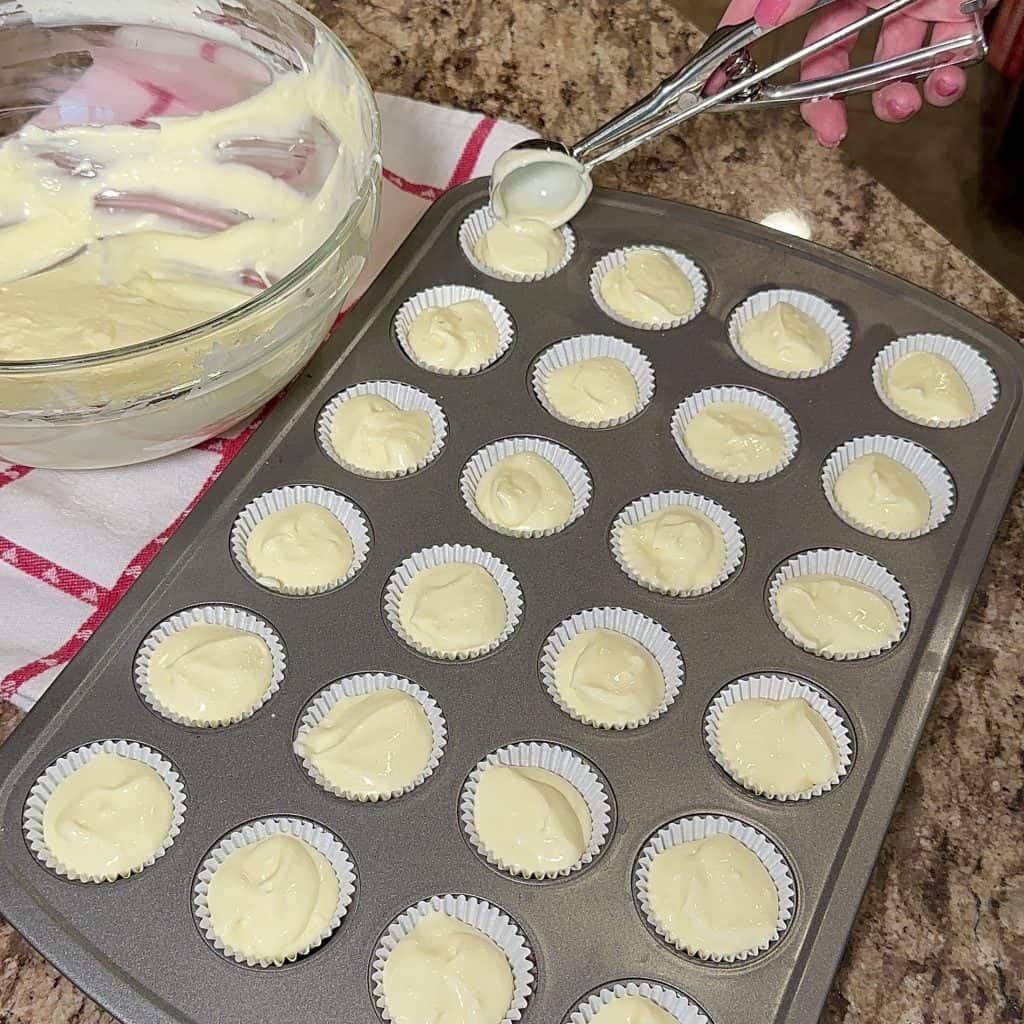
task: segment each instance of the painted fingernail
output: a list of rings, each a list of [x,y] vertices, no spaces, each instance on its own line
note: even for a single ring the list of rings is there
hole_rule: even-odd
[[[960,87],[959,83],[953,80],[943,77],[941,77],[936,80],[935,87],[936,91],[940,96],[948,98],[953,96],[959,91]]]
[[[894,99],[891,99],[886,102],[886,109],[889,116],[896,120],[901,120],[910,116],[913,112],[912,108],[906,104]]]
[[[780,22],[789,6],[789,0],[761,0],[755,11],[755,18],[758,24],[764,28],[774,27]]]
[[[822,146],[829,149],[834,149],[838,147],[843,140],[843,134],[837,137],[820,133],[816,133],[817,142]]]

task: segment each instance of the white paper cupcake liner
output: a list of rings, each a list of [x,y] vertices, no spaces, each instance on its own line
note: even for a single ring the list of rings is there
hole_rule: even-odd
[[[427,289],[407,299],[399,309],[394,319],[396,336],[403,351],[410,360],[430,372],[450,376],[464,376],[478,373],[494,363],[508,351],[514,339],[514,329],[513,322],[506,308],[490,294],[480,289],[459,285],[442,285]],[[417,317],[427,309],[448,307],[456,303],[471,300],[477,300],[485,305],[498,332],[498,348],[493,355],[478,364],[458,369],[446,368],[426,361],[411,347],[408,337],[409,330]]]
[[[721,585],[735,573],[743,559],[745,543],[741,529],[733,516],[718,503],[702,495],[684,491],[661,491],[638,498],[623,509],[614,520],[611,528],[610,543],[613,555],[620,568],[631,580],[650,591],[675,597],[694,597],[709,593]],[[693,509],[707,516],[721,532],[725,549],[725,560],[720,573],[705,585],[687,590],[680,590],[663,587],[638,575],[630,566],[621,547],[621,537],[624,530],[652,514],[672,507],[684,507]]]
[[[225,605],[208,605],[187,609],[162,621],[146,636],[137,653],[134,664],[134,681],[141,696],[154,711],[177,724],[202,728],[215,728],[239,722],[250,717],[266,704],[278,690],[284,678],[286,667],[285,651],[279,634],[263,619],[243,609]],[[162,704],[149,687],[148,673],[151,658],[158,645],[172,635],[198,623],[234,628],[257,636],[267,644],[272,660],[272,673],[270,683],[261,698],[248,709],[215,721],[202,721],[178,713]]]
[[[700,472],[711,477],[728,482],[751,483],[763,480],[778,474],[793,461],[799,446],[799,436],[796,424],[789,412],[779,403],[765,394],[751,389],[734,386],[714,386],[699,391],[686,398],[675,410],[671,423],[672,436],[679,450],[688,463]],[[781,430],[786,447],[783,457],[777,465],[768,471],[751,474],[727,474],[708,466],[694,456],[683,440],[683,432],[694,417],[708,407],[721,402],[736,402],[745,404],[767,416]]]
[[[112,881],[138,873],[151,865],[169,850],[181,829],[186,811],[186,795],[180,775],[167,759],[149,747],[139,743],[122,739],[98,741],[77,748],[59,758],[44,771],[35,782],[27,798],[23,814],[23,828],[29,847],[40,861],[53,872],[74,881],[99,883]],[[113,754],[139,761],[156,771],[170,792],[173,809],[171,825],[162,846],[138,868],[128,872],[104,876],[84,875],[66,867],[57,860],[46,844],[43,831],[43,817],[46,803],[58,785],[95,756],[102,753]]]
[[[845,716],[834,702],[819,688],[800,678],[786,675],[768,673],[744,676],[723,688],[716,696],[706,711],[704,722],[704,735],[708,751],[721,768],[736,782],[757,795],[782,802],[808,800],[831,790],[849,771],[853,758],[853,744]],[[793,794],[778,794],[768,793],[734,771],[722,753],[717,734],[721,718],[726,709],[748,699],[786,700],[793,698],[803,699],[823,719],[833,735],[839,755],[839,765],[835,774],[823,783],[802,792]]]
[[[769,582],[768,597],[769,610],[777,627],[795,645],[817,656],[832,660],[856,660],[876,656],[892,648],[902,640],[908,626],[910,613],[909,603],[903,587],[891,572],[872,558],[860,553],[843,549],[815,549],[800,553],[790,558],[775,571]],[[788,580],[814,574],[832,575],[845,577],[877,591],[891,604],[899,620],[900,628],[898,636],[885,645],[864,652],[846,653],[821,652],[807,645],[781,621],[777,606],[778,589]]]
[[[498,440],[478,450],[466,464],[460,477],[460,490],[465,503],[471,514],[487,527],[503,535],[524,538],[538,538],[561,532],[583,515],[589,505],[592,492],[591,480],[587,469],[579,458],[560,445],[542,438],[522,436]],[[572,494],[573,504],[569,519],[561,525],[543,529],[510,529],[488,519],[478,508],[475,497],[477,488],[485,473],[504,458],[525,452],[533,453],[548,461],[567,484]]]
[[[250,579],[269,590],[292,596],[311,596],[332,591],[352,579],[359,571],[367,559],[371,543],[370,531],[366,518],[356,505],[338,492],[317,485],[287,485],[266,492],[251,500],[237,516],[231,530],[230,545],[236,563]],[[270,514],[299,503],[314,503],[326,508],[340,523],[347,532],[353,547],[352,562],[344,576],[324,586],[302,588],[278,586],[275,581],[259,576],[248,561],[246,547],[250,534],[259,522]]]
[[[389,380],[377,380],[362,383],[349,387],[333,397],[322,409],[317,420],[316,431],[319,444],[325,454],[343,468],[355,474],[372,479],[396,479],[420,471],[435,459],[443,448],[448,432],[447,420],[441,407],[430,395],[411,385]],[[433,431],[433,442],[426,456],[413,466],[395,471],[369,470],[355,465],[342,458],[333,447],[330,435],[335,415],[346,400],[365,395],[379,396],[406,412],[423,411],[428,415]]]
[[[560,746],[543,742],[523,742],[506,746],[494,751],[476,765],[464,785],[460,801],[460,816],[466,835],[474,849],[491,864],[517,877],[543,879],[565,876],[580,870],[596,858],[607,841],[611,814],[609,796],[604,783],[594,767],[579,754]],[[477,832],[475,825],[475,800],[480,780],[485,771],[495,765],[542,768],[559,776],[575,788],[588,806],[591,818],[591,832],[585,851],[576,863],[557,871],[543,872],[525,872],[516,870],[491,853]]]
[[[193,909],[199,928],[208,941],[224,956],[246,966],[268,968],[295,961],[318,947],[337,929],[351,904],[356,885],[355,869],[347,850],[339,838],[325,828],[305,819],[290,817],[263,818],[240,827],[221,840],[206,856],[197,875],[193,890]],[[306,842],[326,858],[335,872],[338,884],[338,903],[332,919],[316,939],[303,949],[283,959],[253,958],[222,942],[213,929],[207,898],[210,884],[216,872],[232,852],[280,833],[284,833]]]
[[[737,819],[719,815],[694,815],[681,818],[664,826],[645,844],[637,860],[634,875],[634,887],[637,900],[648,923],[662,939],[682,952],[702,960],[720,963],[742,962],[763,954],[779,940],[791,921],[795,902],[795,886],[792,873],[783,855],[774,843],[761,831]],[[723,833],[736,839],[757,856],[769,873],[778,893],[778,916],[774,933],[756,948],[736,954],[722,955],[680,946],[669,937],[653,914],[648,895],[649,874],[652,862],[657,855],[677,845]]]
[[[375,950],[371,967],[371,978],[374,1000],[385,1022],[393,1020],[387,1008],[383,980],[384,969],[388,958],[400,941],[408,935],[423,918],[434,912],[443,913],[483,933],[500,948],[507,958],[513,974],[513,999],[500,1024],[511,1024],[521,1019],[532,991],[534,979],[534,965],[531,951],[522,932],[509,916],[495,906],[477,897],[458,894],[445,894],[421,901],[396,918],[381,937]]]
[[[547,638],[541,652],[540,669],[541,681],[557,706],[575,720],[597,728],[620,730],[639,728],[659,718],[673,703],[684,681],[685,671],[683,660],[678,647],[671,635],[657,622],[643,614],[619,607],[596,607],[579,612],[561,622]],[[608,726],[599,723],[566,704],[559,693],[555,681],[555,670],[559,655],[573,638],[589,629],[606,629],[629,636],[647,650],[658,664],[664,680],[665,688],[663,699],[653,711],[635,721]]]
[[[520,584],[508,566],[492,554],[472,546],[460,544],[444,544],[420,550],[409,556],[394,570],[387,583],[384,594],[384,611],[390,625],[397,635],[412,648],[428,656],[444,660],[467,660],[479,657],[496,649],[510,637],[517,625],[522,613],[523,602]],[[490,574],[500,589],[506,608],[506,621],[504,629],[496,640],[478,649],[453,653],[441,651],[420,643],[406,633],[399,620],[399,609],[402,593],[414,576],[424,570],[440,565],[454,562],[478,565]]]
[[[755,369],[768,375],[789,379],[804,379],[821,375],[835,368],[847,355],[851,342],[851,332],[847,321],[832,304],[813,294],[791,289],[773,289],[752,294],[732,311],[728,324],[728,335],[733,349],[740,359]],[[831,355],[826,364],[818,369],[788,371],[769,366],[758,361],[741,345],[739,333],[743,326],[756,316],[783,302],[788,303],[817,323],[827,335],[831,346]]]
[[[605,335],[580,335],[563,340],[547,348],[535,362],[532,373],[532,385],[537,398],[548,413],[558,420],[574,426],[593,429],[603,429],[617,426],[638,416],[650,402],[655,390],[655,376],[650,362],[640,349],[616,337]],[[635,409],[624,415],[594,422],[579,421],[562,415],[549,403],[546,392],[549,377],[557,370],[584,360],[599,357],[615,358],[623,363],[632,375],[637,386],[638,400]]]
[[[700,1007],[676,989],[656,982],[638,979],[615,982],[584,998],[565,1020],[563,1024],[590,1024],[598,1013],[611,1002],[627,997],[644,997],[663,1010],[678,1024],[710,1024],[709,1019]]]
[[[834,450],[823,465],[821,476],[822,487],[831,508],[840,519],[861,532],[886,539],[911,539],[931,532],[946,520],[954,508],[955,492],[952,479],[946,467],[926,449],[913,441],[892,436],[872,435],[854,438]],[[858,521],[839,505],[834,492],[836,482],[844,470],[856,459],[869,454],[877,454],[889,457],[913,473],[925,488],[930,502],[930,513],[925,525],[914,531],[884,531]]]
[[[576,244],[575,236],[569,226],[565,225],[558,229],[564,241],[564,253],[560,262],[547,272],[535,274],[505,274],[486,265],[478,259],[474,250],[477,243],[496,222],[496,218],[489,206],[474,211],[463,222],[459,230],[459,243],[466,258],[475,269],[493,278],[516,283],[526,283],[538,281],[556,274],[566,267],[575,254]]]
[[[708,291],[707,279],[697,264],[687,256],[675,250],[660,245],[637,245],[620,248],[607,254],[593,267],[590,277],[591,294],[598,307],[610,318],[631,328],[654,331],[663,331],[676,328],[692,320],[701,313],[707,301]],[[646,322],[634,320],[616,311],[606,303],[600,291],[600,282],[609,271],[624,264],[628,255],[638,251],[657,251],[670,258],[690,283],[694,297],[694,306],[690,312],[664,322]]]
[[[296,732],[293,748],[311,778],[324,789],[342,798],[362,802],[383,802],[408,793],[426,781],[439,764],[447,742],[447,728],[444,716],[438,704],[428,692],[404,677],[380,673],[366,673],[345,677],[331,684],[315,695],[304,711]],[[347,791],[333,785],[320,773],[299,747],[299,740],[319,724],[339,701],[349,697],[363,695],[387,689],[398,690],[414,698],[423,710],[431,729],[433,740],[427,764],[415,779],[402,788],[385,793],[356,793]]]
[[[987,414],[993,407],[999,396],[999,384],[995,373],[988,361],[974,348],[954,338],[935,334],[915,334],[898,338],[884,347],[875,358],[872,368],[872,378],[876,392],[883,403],[892,411],[903,418],[919,425],[937,428],[954,428],[973,423]],[[914,351],[930,352],[947,360],[962,378],[972,396],[974,407],[973,416],[953,421],[936,421],[921,419],[901,409],[890,400],[884,389],[884,374],[900,358]]]

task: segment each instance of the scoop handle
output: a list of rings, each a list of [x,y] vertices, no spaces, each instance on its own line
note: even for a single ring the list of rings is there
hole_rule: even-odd
[[[714,31],[690,61],[638,102],[571,147],[571,154],[589,169],[612,160],[705,111],[724,111],[811,101],[875,89],[890,82],[924,77],[941,67],[970,65],[981,61],[988,52],[978,0],[966,0],[961,9],[967,18],[965,35],[948,42],[927,46],[906,54],[854,68],[842,74],[783,86],[768,85],[768,79],[907,7],[918,0],[894,0],[763,68],[758,70],[747,50],[750,44],[776,28],[763,28],[752,19],[737,26],[725,26]],[[721,68],[729,79],[724,88],[709,97],[702,94],[713,73]],[[838,0],[817,0],[806,16]]]

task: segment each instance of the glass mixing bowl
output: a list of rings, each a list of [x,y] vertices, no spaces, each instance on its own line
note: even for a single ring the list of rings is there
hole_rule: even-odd
[[[186,448],[221,432],[252,414],[299,372],[322,341],[367,258],[378,215],[381,171],[379,117],[371,89],[352,56],[324,25],[290,0],[97,0],[72,5],[64,0],[16,0],[0,7],[0,143],[30,120],[42,125],[120,123],[113,104],[82,105],[78,85],[90,68],[106,65],[119,47],[139,68],[161,67],[164,77],[221,76],[209,81],[208,95],[244,97],[262,89],[251,73],[253,55],[273,75],[311,67],[315,48],[328,47],[353,91],[362,138],[338,140],[349,149],[355,171],[355,199],[339,222],[323,226],[326,240],[297,267],[230,311],[189,328],[129,346],[81,355],[0,363],[0,457],[11,462],[53,468],[113,467],[148,460]],[[209,63],[196,57],[208,39],[223,47],[229,39],[243,39],[239,59]],[[3,300],[0,294],[0,333],[3,329]]]

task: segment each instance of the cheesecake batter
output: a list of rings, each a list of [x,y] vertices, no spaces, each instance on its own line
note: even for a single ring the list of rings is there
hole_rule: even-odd
[[[591,817],[588,805],[576,788],[557,773],[538,767],[494,764],[484,770],[479,780],[474,801],[474,826],[481,843],[492,858],[515,874],[531,877],[558,873],[577,864],[587,849],[591,833]]]
[[[136,269],[134,254],[118,255],[136,244],[129,239],[111,239],[102,243],[103,253],[87,250],[60,267],[8,282],[0,281],[0,311],[3,317],[3,330],[0,334],[0,362],[64,357],[119,348],[172,333],[210,319],[246,301],[255,293],[240,286],[201,277],[164,278]],[[0,225],[0,240],[17,229]],[[0,145],[0,183],[3,173],[4,147]]]
[[[412,784],[426,770],[433,744],[432,730],[423,708],[413,696],[397,689],[387,688],[360,695],[342,697],[317,725],[296,739],[296,751],[312,764],[321,777],[336,791],[350,795],[378,798],[392,796]]]
[[[738,476],[756,475],[773,471],[780,465],[786,454],[786,442],[781,428],[765,414],[743,402],[723,401],[704,407],[683,429],[683,442],[695,459],[703,465],[723,475]]]
[[[487,306],[479,299],[470,299],[442,307],[429,307],[420,312],[409,327],[407,333],[407,344],[416,357],[425,365],[455,371],[479,368],[495,358],[499,350],[499,336],[498,329]]]
[[[146,681],[153,698],[165,709],[193,723],[211,725],[227,722],[246,715],[259,703],[271,685],[273,673],[273,661],[269,647],[262,637],[248,631],[227,626],[197,622],[171,634],[157,644],[151,655],[146,674]]]
[[[594,424],[630,415],[636,410],[639,400],[637,382],[624,362],[614,357],[599,356],[581,360],[555,370],[549,376],[545,385],[546,399],[555,412],[566,419],[584,424]]]
[[[738,333],[738,340],[741,347],[753,360],[771,369],[786,372],[812,371],[824,368],[832,357],[831,342],[827,333],[813,318],[787,302],[779,302],[754,316],[741,327]]]
[[[249,535],[246,545],[246,557],[255,575],[276,589],[300,589],[330,586],[343,578],[351,567],[354,555],[352,541],[344,527],[327,508],[312,502],[300,502],[273,512],[258,522]]]
[[[717,739],[722,757],[734,776],[758,791],[776,796],[794,796],[808,791],[833,779],[840,766],[840,757],[834,736],[823,717],[801,698],[779,700],[751,698],[738,701],[723,711],[718,722]]]
[[[883,374],[883,391],[898,410],[912,417],[929,422],[956,422],[974,416],[974,403],[970,390],[950,362],[937,354],[925,351],[912,351],[896,360]]]
[[[383,996],[387,1012],[395,1024],[501,1024],[513,1002],[514,982],[511,967],[504,952],[485,934],[443,913],[432,912],[423,917],[408,934],[400,940],[385,961],[382,973]]]
[[[642,996],[627,996],[617,997],[602,1007],[591,1019],[591,1024],[678,1024],[678,1020],[651,1000]]]
[[[551,273],[565,258],[565,241],[561,232],[539,220],[529,219],[518,219],[510,221],[497,220],[474,244],[474,255],[485,266],[501,275],[512,276],[531,276]]]
[[[90,879],[112,880],[139,870],[162,849],[168,837],[173,819],[173,801],[168,787],[152,767],[133,758],[102,752],[96,754],[57,785],[45,804],[42,817],[43,839],[53,859],[69,872]]]
[[[497,217],[505,221],[527,219],[542,221],[552,227],[558,227],[568,222],[582,207],[592,191],[592,182],[588,171],[580,162],[568,154],[555,149],[528,147],[514,147],[497,158],[492,168],[490,191],[492,209]]]
[[[755,950],[774,935],[778,919],[778,894],[769,872],[756,855],[734,837],[720,833],[674,846],[655,856],[650,866],[648,884],[648,900],[652,916],[671,940],[682,949],[703,956],[732,956]]]
[[[608,271],[600,280],[599,291],[606,305],[625,319],[649,325],[667,324],[692,312],[695,301],[692,284],[673,259],[658,250],[643,249],[629,252],[622,263]]]
[[[73,125],[47,129],[32,121],[0,144],[0,304],[3,315],[0,360],[24,360],[75,355],[123,347],[195,325],[238,305],[300,264],[324,242],[354,201],[369,141],[369,127],[363,123],[351,71],[329,46],[319,44],[312,68],[277,76],[256,93],[232,105],[188,116],[150,118],[138,125]],[[250,164],[231,158],[231,143],[254,139],[305,139],[317,131],[326,132],[333,153],[320,187],[311,193]]]
[[[434,443],[433,427],[428,413],[422,410],[403,410],[382,396],[367,394],[352,397],[344,401],[336,411],[331,424],[329,434],[332,447],[340,458],[351,465],[369,472],[403,472],[411,470],[427,457]]]
[[[339,885],[335,871],[325,856],[304,840],[284,833],[276,833],[260,841],[238,848],[228,855],[214,873],[208,888],[209,927],[220,942],[247,958],[281,964],[307,951],[330,925],[338,909]]]
[[[878,591],[846,577],[823,574],[808,574],[789,579],[778,590],[776,604],[781,623],[812,651],[823,654],[865,655],[872,651],[886,648],[899,638],[901,630],[900,621],[891,603]]]
[[[469,655],[480,651],[498,640],[507,625],[507,611],[502,591],[488,571],[475,563],[451,562],[425,569],[417,573],[403,590],[399,601],[398,616],[401,627],[414,642],[443,656]]]
[[[584,719],[604,728],[634,726],[657,709],[665,697],[665,680],[657,661],[645,647],[629,636],[610,629],[596,628],[583,631],[571,639],[558,655],[554,668],[554,685],[563,702]]]
[[[930,497],[922,482],[912,471],[891,457],[876,453],[861,456],[853,461],[840,473],[833,486],[834,499],[846,515],[855,522],[871,528],[889,533],[911,533],[927,526],[931,511]]]
[[[723,572],[726,558],[725,544],[721,529],[705,514],[692,507],[677,505],[657,510],[621,530],[619,536],[619,544],[625,563],[634,575],[655,588],[681,593],[707,586]]]
[[[485,472],[477,485],[474,497],[478,510],[489,521],[508,530],[525,531],[553,529],[563,526],[571,517],[573,509],[573,496],[569,486],[550,461],[536,453],[525,451],[504,457]]]

